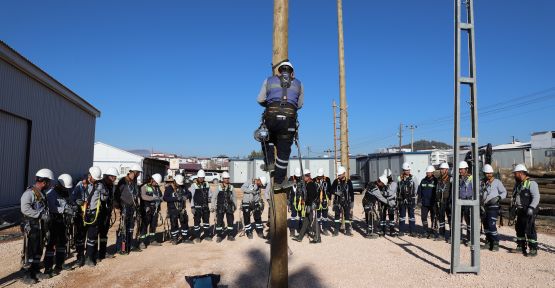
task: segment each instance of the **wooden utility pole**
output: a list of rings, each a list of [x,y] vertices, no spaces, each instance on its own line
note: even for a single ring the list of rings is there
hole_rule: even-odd
[[[337,0],[338,29],[338,40],[339,72],[340,94],[340,127],[341,129],[340,134],[341,160],[341,164],[345,167],[347,172],[346,175],[348,179],[350,174],[349,159],[348,135],[347,118],[347,109],[345,75],[344,52],[343,22],[342,5],[342,0]]]
[[[336,172],[340,162],[338,158],[337,151],[337,139],[338,141],[337,132],[338,128],[337,127],[337,115],[336,110],[337,106],[335,100],[333,100],[332,109],[333,107],[333,116],[334,142],[334,167],[333,174],[334,176]]]
[[[275,219],[273,219],[275,225],[270,225],[271,231],[271,248],[270,271],[271,269],[270,281],[271,287],[288,287],[288,256],[287,221],[287,199],[285,191],[282,190],[275,193],[273,199],[273,203]],[[272,60],[273,66],[288,58],[288,0],[274,0],[273,41]]]

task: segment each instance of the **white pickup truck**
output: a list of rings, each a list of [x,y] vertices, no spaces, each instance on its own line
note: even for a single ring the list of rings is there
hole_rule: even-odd
[[[205,181],[208,182],[218,183],[219,180],[220,182],[220,173],[216,172],[205,172]],[[197,177],[196,173],[195,175],[193,175],[189,178],[192,183]]]

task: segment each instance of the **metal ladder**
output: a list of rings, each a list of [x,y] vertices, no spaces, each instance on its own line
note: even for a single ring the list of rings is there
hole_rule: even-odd
[[[473,0],[455,0],[455,97],[454,140],[453,186],[451,236],[451,265],[450,270],[451,274],[460,273],[474,273],[479,274],[480,270],[480,220],[479,187],[478,120],[477,104],[475,44]],[[470,144],[472,156],[473,192],[473,200],[459,200],[459,165],[460,159],[459,150],[461,144]],[[471,232],[470,243],[471,261],[470,265],[461,265],[461,240],[461,213],[462,207],[471,207]],[[469,101],[471,120],[471,137],[462,137],[460,128],[461,114],[461,85],[467,85],[470,89],[470,97]],[[461,34],[466,34],[468,42],[468,75],[461,76]],[[462,3],[465,14],[461,20],[461,5]]]

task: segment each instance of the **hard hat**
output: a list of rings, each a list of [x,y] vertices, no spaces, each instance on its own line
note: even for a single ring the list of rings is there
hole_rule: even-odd
[[[431,173],[435,172],[435,170],[434,166],[431,165],[426,168],[426,173],[432,172]]]
[[[262,186],[266,186],[267,182],[267,178],[265,176],[261,176],[258,178],[261,182]]]
[[[162,182],[162,176],[159,174],[157,173],[152,175],[152,179],[158,184],[161,184]]]
[[[108,168],[104,174],[105,175],[113,176],[118,177],[119,175],[118,170],[116,168],[112,167]]]
[[[184,185],[184,176],[182,175],[176,175],[175,177],[175,181],[177,185]]]
[[[50,180],[52,180],[54,179],[54,175],[52,171],[49,169],[45,168],[38,170],[35,176],[41,178],[46,178]]]
[[[339,166],[337,170],[337,174],[338,176],[344,173],[346,173],[346,168],[342,166]]]
[[[298,166],[297,168],[295,168],[294,172],[294,176],[299,177],[301,177],[301,170]]]
[[[382,175],[379,177],[379,181],[383,183],[385,185],[389,184],[388,183],[388,179],[386,175]]]
[[[201,169],[201,171],[200,169],[197,173],[197,178],[204,178],[205,176],[205,171]]]
[[[133,164],[130,169],[130,171],[132,171],[143,172],[143,171],[140,165],[136,164]]]
[[[491,165],[487,164],[486,163],[483,167],[482,171],[485,173],[493,173],[494,171]]]
[[[102,173],[100,168],[96,166],[92,166],[94,167],[89,168],[89,173],[94,180],[101,180],[102,178]]]
[[[521,164],[517,164],[514,168],[512,173],[521,171],[524,172],[528,172],[528,171],[525,165]]]
[[[324,169],[323,168],[319,168],[317,171],[317,176],[324,176]]]
[[[411,167],[409,163],[408,162],[404,162],[402,165],[402,170],[411,170]]]
[[[229,173],[224,171],[222,174],[221,178],[223,179],[228,178],[230,178],[230,174]]]
[[[442,169],[449,169],[449,164],[444,162],[445,163],[441,163],[439,168]]]
[[[279,72],[280,67],[285,66],[287,66],[292,67],[290,68],[294,70],[294,68],[292,64],[290,63],[292,62],[286,62],[288,61],[284,62],[283,62],[279,64],[276,68]]]
[[[383,175],[385,175],[387,177],[391,176],[392,172],[391,174],[391,169],[387,168],[385,170],[384,168]]]
[[[73,188],[72,177],[68,174],[63,174],[58,177],[58,183],[65,188],[69,189]]]
[[[466,168],[468,168],[469,167],[467,162],[465,161],[461,161],[459,164],[459,169]]]
[[[304,175],[310,175],[311,173],[312,172],[308,169],[304,169]]]

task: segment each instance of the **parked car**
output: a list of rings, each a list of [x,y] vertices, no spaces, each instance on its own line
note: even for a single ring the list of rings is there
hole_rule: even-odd
[[[357,175],[358,174],[354,174],[350,176],[350,179],[353,185],[353,189],[355,193],[356,192],[362,193],[365,187],[363,186],[365,186],[362,180],[361,176]]]
[[[205,172],[205,181],[208,182],[218,183],[218,182],[220,179],[220,173],[214,172]],[[189,178],[191,182],[195,181],[195,180],[197,177],[196,173]]]

